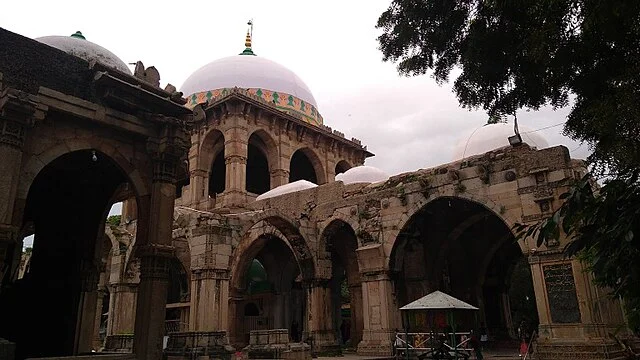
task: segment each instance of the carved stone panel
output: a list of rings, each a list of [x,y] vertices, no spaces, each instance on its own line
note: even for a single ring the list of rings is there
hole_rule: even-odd
[[[575,285],[572,268],[572,266],[569,262],[568,264],[563,264],[547,265],[543,267],[547,294],[548,296],[551,319],[553,323],[580,323],[581,319]]]

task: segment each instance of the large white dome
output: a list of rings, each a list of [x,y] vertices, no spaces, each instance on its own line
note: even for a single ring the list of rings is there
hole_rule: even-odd
[[[185,81],[180,90],[186,97],[193,94],[212,90],[237,87],[246,89],[253,88],[264,89],[292,95],[317,107],[316,101],[308,87],[295,73],[283,66],[273,61],[261,57],[250,55],[236,55],[216,60],[198,69]]]
[[[128,74],[132,74],[128,66],[119,58],[114,54],[101,46],[91,42],[85,39],[79,31],[71,36],[48,36],[36,38],[35,40],[73,55],[88,61],[95,60],[104,65],[111,67]]]
[[[457,161],[470,156],[482,154],[503,147],[509,146],[508,136],[509,137],[514,135],[514,125],[510,123],[498,123],[494,124],[488,124],[478,128],[469,135],[460,140],[454,148],[452,161]],[[541,134],[526,126],[519,125],[519,129],[523,142],[532,147],[540,149],[550,146],[547,141]]]

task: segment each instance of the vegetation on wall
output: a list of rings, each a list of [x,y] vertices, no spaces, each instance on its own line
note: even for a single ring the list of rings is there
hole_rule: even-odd
[[[535,236],[540,246],[546,240],[559,238],[563,231],[572,240],[565,250],[567,256],[577,255],[587,263],[597,283],[612,290],[612,295],[624,298],[629,323],[636,331],[640,330],[640,267],[631,265],[640,263],[640,104],[640,1],[562,0],[485,1],[481,0],[394,0],[377,22],[382,33],[378,39],[384,60],[397,62],[399,72],[404,75],[431,74],[439,84],[447,82],[454,69],[461,70],[453,82],[453,90],[464,108],[486,110],[493,121],[515,115],[519,109],[537,109],[549,105],[555,109],[572,106],[564,128],[565,135],[588,145],[591,151],[588,161],[593,175],[580,180],[563,198],[566,202],[552,217],[529,229],[520,227],[524,235]],[[602,186],[595,191],[593,177],[602,181]]]

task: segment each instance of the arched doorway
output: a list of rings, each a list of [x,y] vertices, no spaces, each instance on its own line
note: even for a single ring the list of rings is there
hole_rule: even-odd
[[[231,314],[231,338],[234,346],[246,346],[249,342],[249,331],[254,330],[281,329],[290,329],[290,341],[301,341],[305,321],[306,296],[302,284],[302,276],[299,265],[292,250],[284,240],[277,236],[268,234],[259,236],[243,254],[236,269],[238,275],[232,281],[234,289],[235,314]]]
[[[219,130],[212,130],[207,135],[201,146],[201,166],[203,166],[203,170],[209,170],[208,190],[208,194],[210,197],[214,197],[218,194],[222,194],[225,190],[226,170],[224,144],[225,140],[224,135]]]
[[[292,182],[300,180],[306,180],[316,184],[322,184],[326,182],[325,179],[322,164],[313,151],[307,148],[303,148],[294,152],[291,158],[290,165],[289,182]]]
[[[327,251],[331,256],[332,276],[330,281],[333,323],[333,327],[336,331],[336,341],[344,347],[356,349],[358,344],[361,340],[364,326],[363,316],[362,289],[359,267],[356,252],[358,246],[356,234],[349,224],[336,219],[325,228],[323,236]]]
[[[248,152],[246,172],[246,188],[247,192],[259,195],[270,190],[271,177],[268,156],[268,148],[265,142],[257,133],[253,133],[249,138],[248,145]]]
[[[404,226],[395,242],[390,259],[390,267],[394,280],[395,294],[399,308],[437,289],[480,308],[480,313],[477,322],[472,314],[462,314],[456,320],[460,329],[479,328],[481,333],[486,332],[490,338],[497,341],[513,337],[518,324],[514,324],[514,319],[527,319],[529,331],[537,329],[537,315],[530,271],[522,264],[523,255],[509,228],[500,217],[479,203],[455,197],[441,197],[430,202],[414,214]],[[513,286],[510,278],[517,275],[522,298],[530,298],[534,306],[511,306],[510,290]]]
[[[95,329],[98,280],[102,255],[105,223],[112,199],[118,188],[129,180],[119,166],[108,155],[92,150],[81,150],[62,155],[42,168],[30,186],[24,211],[23,224],[33,223],[34,234],[33,253],[29,275],[16,282],[10,291],[4,292],[0,298],[0,319],[0,336],[17,343],[16,358],[70,355],[90,351]]]

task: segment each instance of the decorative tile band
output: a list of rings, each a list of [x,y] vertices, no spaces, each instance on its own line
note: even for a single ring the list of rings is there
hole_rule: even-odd
[[[285,112],[301,116],[304,121],[316,126],[321,126],[323,123],[323,118],[314,106],[292,95],[284,93],[258,88],[243,89],[249,94],[254,96],[268,103]],[[193,94],[187,97],[187,107],[192,108],[197,104],[210,102],[227,95],[231,93],[234,88],[223,88],[214,90],[206,91]]]

